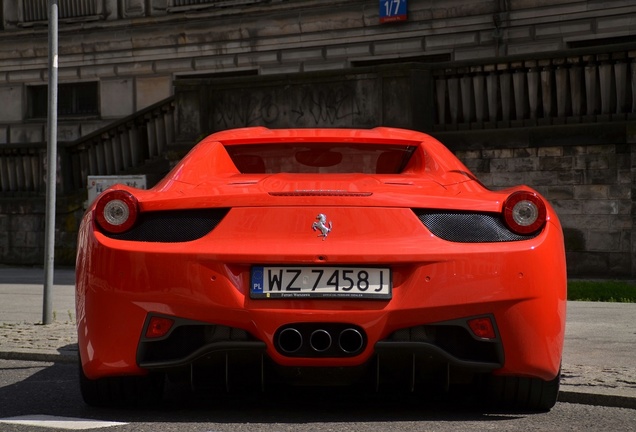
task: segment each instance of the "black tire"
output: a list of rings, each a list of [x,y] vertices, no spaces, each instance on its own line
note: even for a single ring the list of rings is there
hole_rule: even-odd
[[[509,376],[491,376],[489,384],[489,392],[496,407],[508,410],[515,410],[537,412],[547,412],[556,404],[558,396],[560,383],[560,371],[553,380],[547,381],[536,378],[519,377]]]
[[[143,407],[152,406],[160,402],[163,396],[163,389],[164,379],[163,375],[131,376],[125,376],[107,377],[94,380],[87,378],[80,363],[79,368],[79,378],[81,394],[85,403],[91,406],[102,407]]]

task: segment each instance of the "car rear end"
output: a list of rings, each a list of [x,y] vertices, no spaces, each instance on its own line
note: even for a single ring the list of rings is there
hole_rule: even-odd
[[[256,383],[260,389],[275,381],[296,384],[344,385],[359,381],[378,389],[399,387],[411,390],[442,378],[443,386],[481,374],[550,383],[558,378],[565,320],[565,265],[561,229],[553,210],[536,192],[524,187],[495,192],[487,191],[441,144],[422,134],[386,129],[367,131],[272,131],[261,129],[214,134],[187,156],[165,180],[147,192],[119,186],[105,193],[87,213],[80,231],[78,259],[78,335],[84,378],[88,383],[116,377],[167,373],[224,388]],[[294,157],[286,161],[285,150]]]

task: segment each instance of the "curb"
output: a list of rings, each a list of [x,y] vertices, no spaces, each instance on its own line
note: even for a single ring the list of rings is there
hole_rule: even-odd
[[[0,360],[8,360],[31,361],[41,362],[64,363],[77,363],[78,359],[77,352],[35,352],[13,351],[0,351]]]
[[[636,398],[625,396],[612,395],[593,393],[588,393],[560,390],[557,401],[562,402],[606,407],[619,408],[636,409]]]

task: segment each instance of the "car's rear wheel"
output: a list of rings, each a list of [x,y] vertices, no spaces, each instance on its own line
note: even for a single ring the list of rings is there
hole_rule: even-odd
[[[149,406],[157,403],[162,399],[164,379],[163,375],[131,376],[127,376],[107,377],[94,380],[87,378],[80,363],[79,368],[79,377],[81,394],[86,404],[93,406],[107,407],[124,406]]]
[[[550,410],[556,403],[558,397],[560,382],[560,371],[553,380],[547,381],[535,378],[508,376],[491,376],[489,388],[493,402],[500,408],[515,410],[544,412]]]

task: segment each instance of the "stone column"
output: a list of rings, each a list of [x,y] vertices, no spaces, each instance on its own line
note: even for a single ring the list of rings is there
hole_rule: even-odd
[[[632,221],[631,230],[631,276],[636,277],[636,196],[636,124],[632,123],[627,123],[626,142],[631,152],[631,217]]]

